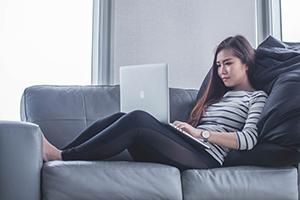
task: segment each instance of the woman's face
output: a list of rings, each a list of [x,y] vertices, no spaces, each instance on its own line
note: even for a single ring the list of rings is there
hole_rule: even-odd
[[[220,77],[226,87],[229,87],[234,90],[244,90],[248,88],[250,86],[247,74],[248,67],[247,65],[242,63],[240,59],[238,57],[234,56],[233,51],[230,49],[223,49],[217,54],[216,63],[219,77]]]

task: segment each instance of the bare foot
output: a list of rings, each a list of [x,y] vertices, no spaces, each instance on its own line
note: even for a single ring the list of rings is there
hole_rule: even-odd
[[[56,160],[62,160],[61,155],[61,150],[58,149],[54,146],[43,136],[43,160],[47,162],[47,161]]]

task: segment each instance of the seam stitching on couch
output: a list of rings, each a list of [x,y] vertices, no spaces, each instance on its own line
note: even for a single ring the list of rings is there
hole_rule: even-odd
[[[27,106],[27,92],[28,94],[27,89],[25,89],[24,94],[24,100],[23,105],[24,107],[25,121],[28,121]]]
[[[84,116],[85,127],[87,127],[87,120],[86,111],[86,107],[85,98],[83,92],[82,87],[80,87],[81,94],[83,102],[83,106]]]

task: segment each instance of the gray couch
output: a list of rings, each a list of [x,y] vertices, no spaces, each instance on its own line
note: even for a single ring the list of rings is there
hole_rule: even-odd
[[[42,158],[42,143],[41,132],[60,149],[70,141],[82,130],[94,121],[98,119],[119,111],[119,85],[114,86],[35,86],[27,88],[23,93],[21,105],[21,114],[22,122],[0,121],[0,200],[69,200],[122,199],[165,199],[178,200],[183,199],[212,200],[225,199],[236,200],[247,199],[294,200],[298,199],[298,168],[294,166],[276,168],[252,166],[225,167],[206,170],[188,170],[181,172],[175,167],[154,163],[138,163],[132,161],[127,151],[104,161],[55,161],[43,163]],[[170,107],[171,120],[186,120],[197,96],[197,90],[170,88]]]

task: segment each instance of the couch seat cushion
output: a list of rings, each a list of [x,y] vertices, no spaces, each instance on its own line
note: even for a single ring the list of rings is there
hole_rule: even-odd
[[[119,161],[52,161],[44,164],[42,174],[42,185],[43,199],[52,200],[70,200],[121,199],[141,200],[146,199],[165,199],[176,200],[182,199],[182,191],[180,173],[178,169],[170,166],[160,164]]]
[[[298,200],[297,177],[297,169],[293,167],[279,168],[272,168],[252,167],[247,166],[243,167],[227,167],[205,170],[187,170],[182,173],[182,181],[184,200],[217,200],[221,199],[236,200],[252,200],[256,199],[271,200]]]

